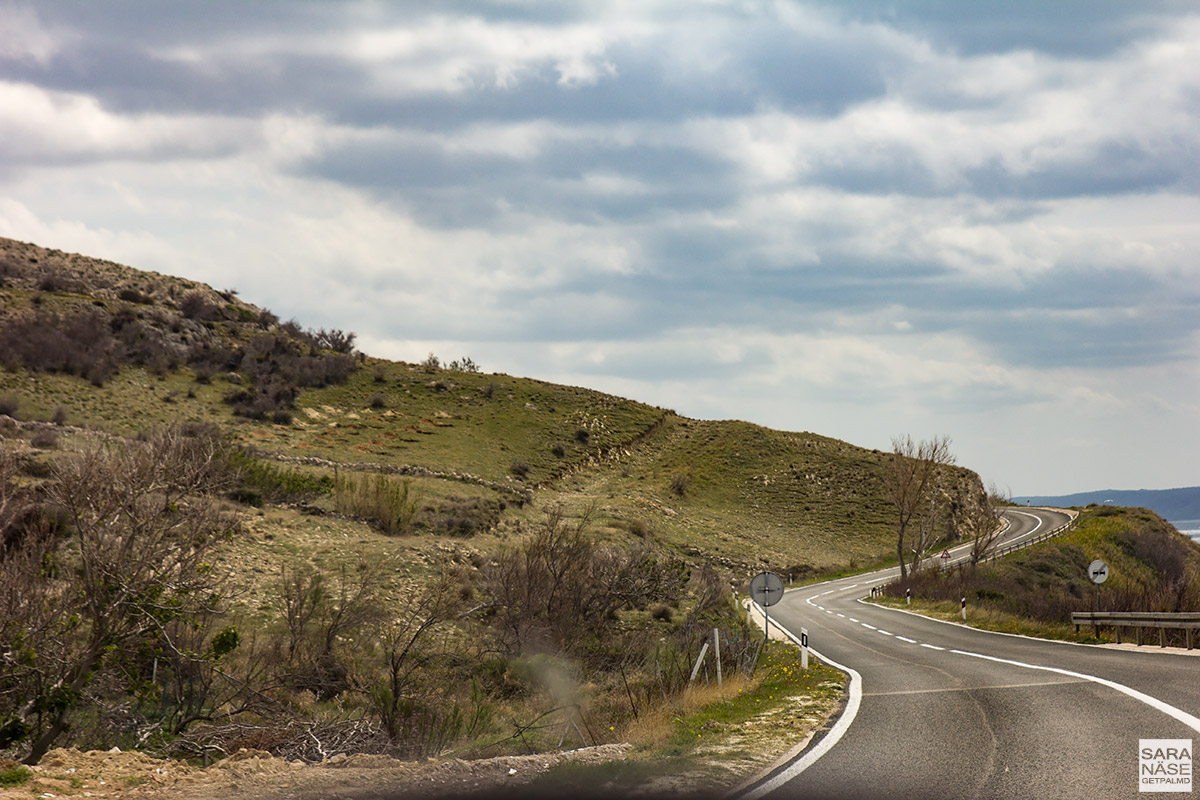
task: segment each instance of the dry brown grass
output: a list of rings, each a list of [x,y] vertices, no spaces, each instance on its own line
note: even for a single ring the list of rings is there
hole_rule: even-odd
[[[621,731],[620,739],[641,747],[657,747],[666,744],[674,734],[676,720],[695,713],[707,706],[734,698],[740,693],[749,689],[754,684],[740,673],[726,678],[720,687],[715,684],[694,684],[669,703],[644,710]]]

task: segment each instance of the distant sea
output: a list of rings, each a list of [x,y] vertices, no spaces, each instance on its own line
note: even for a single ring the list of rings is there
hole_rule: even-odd
[[[1199,542],[1200,542],[1200,520],[1177,520],[1171,522],[1180,532]]]

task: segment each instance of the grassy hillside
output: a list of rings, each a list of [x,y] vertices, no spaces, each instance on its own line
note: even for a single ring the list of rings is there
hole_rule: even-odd
[[[470,362],[391,363],[356,352],[350,332],[305,330],[235,296],[194,282],[0,238],[0,660],[0,753],[29,757],[65,736],[80,747],[136,746],[191,756],[244,745],[295,758],[318,759],[335,748],[413,755],[526,751],[553,747],[567,735],[592,743],[615,740],[641,718],[676,707],[702,640],[720,627],[729,670],[752,671],[759,652],[728,592],[762,567],[797,575],[887,560],[895,546],[884,478],[888,455],[810,433],[780,432],[741,422],[690,420],[668,410],[590,390],[480,371]],[[946,490],[980,487],[974,472],[955,468]]]
[[[0,322],[37,314],[56,318],[95,313],[115,342],[101,358],[112,362],[105,375],[90,375],[68,362],[32,371],[10,357],[0,373],[0,396],[23,420],[49,420],[125,436],[175,422],[214,422],[264,455],[293,461],[407,470],[416,480],[455,484],[456,493],[500,492],[518,500],[504,515],[516,524],[527,502],[539,507],[564,501],[577,509],[596,504],[599,521],[610,531],[646,538],[742,571],[764,565],[790,572],[868,562],[888,556],[893,534],[882,483],[883,454],[812,434],[774,431],[745,423],[689,420],[663,409],[586,389],[435,365],[388,362],[359,355],[345,379],[300,386],[289,407],[253,418],[227,401],[253,381],[240,366],[216,368],[208,352],[241,348],[243,362],[272,358],[254,350],[264,336],[275,336],[308,353],[311,337],[294,323],[286,331],[274,315],[235,296],[193,282],[0,238]]]
[[[1093,610],[1096,602],[1095,588],[1087,574],[1088,564],[1099,558],[1109,565],[1110,577],[1100,588],[1099,599],[1101,610],[1160,612],[1200,611],[1200,545],[1177,532],[1171,525],[1149,509],[1093,506],[1082,510],[1072,531],[976,568],[944,574],[931,571],[914,576],[911,582],[916,606],[950,619],[959,619],[959,597],[967,596],[969,624],[1007,631],[1093,641],[1087,629],[1077,637],[1069,619],[1072,612]],[[891,603],[903,604],[904,587],[896,583],[888,589]]]

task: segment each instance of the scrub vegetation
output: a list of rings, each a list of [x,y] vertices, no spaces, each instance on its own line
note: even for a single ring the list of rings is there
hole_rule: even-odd
[[[34,764],[50,747],[112,748],[204,760],[247,748],[317,762],[337,753],[488,756],[634,740],[655,754],[685,757],[693,733],[737,728],[777,696],[820,698],[841,691],[837,676],[819,668],[806,677],[768,665],[731,594],[764,567],[800,579],[877,562],[895,552],[894,510],[885,490],[890,456],[813,434],[774,431],[746,423],[700,421],[596,391],[483,372],[470,358],[399,364],[357,353],[352,332],[305,329],[242,301],[235,292],[0,238],[0,738],[0,755]],[[718,627],[728,687],[713,695],[711,663],[690,683],[691,666]],[[978,485],[973,472],[947,466],[947,485]]]
[[[1200,547],[1148,509],[1093,506],[1082,509],[1073,530],[995,561],[944,573],[927,569],[910,575],[907,583],[897,582],[887,586],[881,602],[897,606],[904,605],[905,587],[912,587],[914,609],[960,621],[960,601],[965,596],[968,609],[967,624],[1010,632],[1083,641],[1098,641],[1091,629],[1085,627],[1076,635],[1070,613],[1093,610],[1098,602],[1103,611],[1200,612]],[[1087,574],[1088,565],[1097,558],[1109,565],[1110,578],[1097,591]],[[1185,637],[1182,631],[1167,631],[1169,643],[1182,645]],[[1114,632],[1101,630],[1101,641],[1112,640]]]

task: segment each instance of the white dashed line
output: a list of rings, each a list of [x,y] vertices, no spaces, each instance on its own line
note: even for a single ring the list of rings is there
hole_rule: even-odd
[[[858,623],[860,621],[857,619],[852,617],[848,617],[848,620],[854,623]]]
[[[897,635],[896,638],[899,640],[909,643],[916,643],[916,641],[906,637]]]
[[[878,630],[876,627],[871,625],[867,623],[860,623],[862,626],[871,630]]]
[[[940,651],[945,651],[945,648],[926,643],[921,643],[921,647],[929,648],[930,649]]]
[[[895,636],[892,633],[882,629],[879,629],[878,632],[884,635],[891,636]]]

